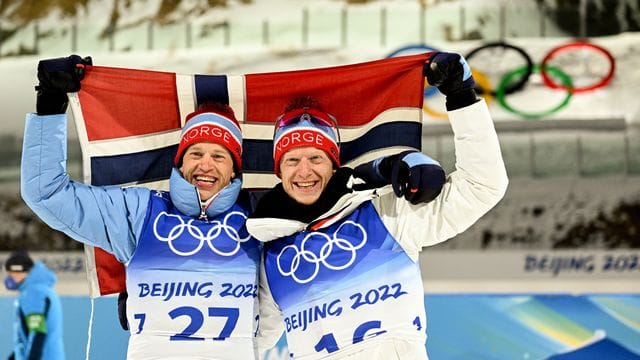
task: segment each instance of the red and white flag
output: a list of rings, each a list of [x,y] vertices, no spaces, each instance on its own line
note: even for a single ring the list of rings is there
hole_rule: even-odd
[[[81,91],[70,98],[83,156],[84,183],[97,185],[145,186],[150,188],[168,190],[168,179],[185,116],[206,100],[229,103],[235,112],[243,130],[243,188],[269,188],[279,181],[273,174],[272,143],[274,121],[292,98],[306,94],[317,99],[325,110],[337,118],[341,139],[341,164],[354,165],[380,156],[409,148],[421,149],[423,86],[422,67],[429,53],[368,62],[327,68],[235,76],[217,75],[191,75],[132,69],[95,66],[88,66]],[[119,292],[125,289],[124,267],[113,256],[98,248],[86,246],[85,250],[90,286],[90,296],[95,297]]]

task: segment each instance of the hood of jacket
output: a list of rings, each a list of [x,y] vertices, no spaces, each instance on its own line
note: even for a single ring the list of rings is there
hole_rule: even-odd
[[[29,272],[28,276],[23,280],[18,289],[21,291],[31,287],[38,286],[53,287],[57,280],[55,273],[48,268],[40,261],[36,261],[33,266]]]

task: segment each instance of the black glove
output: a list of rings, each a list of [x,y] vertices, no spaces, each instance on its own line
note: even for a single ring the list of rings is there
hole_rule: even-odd
[[[391,184],[390,177],[390,170],[387,177],[383,176],[379,170],[381,162],[388,158],[393,157],[392,155],[388,157],[382,157],[359,165],[354,168],[353,176],[362,180],[366,183],[362,184],[357,184],[353,186],[353,190],[363,190],[381,187],[386,185]]]
[[[123,330],[129,330],[129,329],[126,312],[126,302],[128,298],[128,294],[126,290],[118,294],[119,295],[117,301],[118,312],[118,316],[119,322]]]
[[[367,182],[380,186],[391,184],[395,193],[398,198],[402,196],[413,204],[423,203],[427,203],[434,199],[440,192],[445,182],[445,173],[439,163],[423,153],[416,151],[406,151],[398,154],[382,158],[357,166],[354,170],[354,176],[361,178]]]
[[[441,93],[446,96],[446,107],[448,111],[454,110],[468,106],[478,101],[474,88],[475,82],[471,74],[471,70],[465,59],[460,55],[455,53],[439,52],[433,52],[423,66],[423,74],[430,85],[436,86]]]
[[[37,76],[40,84],[35,87],[37,93],[36,108],[38,115],[43,115],[62,114],[66,112],[68,101],[66,93],[71,92],[76,92],[80,90],[80,81],[84,78],[86,65],[92,65],[92,61],[90,57],[81,58],[79,55],[72,55],[68,57],[42,60],[38,63]]]

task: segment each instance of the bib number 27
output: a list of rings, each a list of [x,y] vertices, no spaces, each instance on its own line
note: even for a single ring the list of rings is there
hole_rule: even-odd
[[[167,314],[173,319],[186,316],[190,319],[189,324],[179,333],[175,334],[170,337],[170,341],[199,341],[206,340],[202,337],[193,336],[202,328],[204,321],[204,314],[199,308],[188,306],[182,306],[174,309]],[[229,337],[235,328],[239,317],[239,308],[214,307],[208,307],[208,317],[218,317],[227,318],[219,334],[212,340],[224,340]],[[137,333],[142,332],[146,314],[135,314],[134,318],[140,321]]]

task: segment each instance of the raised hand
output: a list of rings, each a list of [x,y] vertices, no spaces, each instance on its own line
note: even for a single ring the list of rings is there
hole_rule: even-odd
[[[66,112],[68,101],[66,93],[71,92],[76,92],[80,90],[80,82],[84,77],[86,65],[92,65],[92,61],[90,57],[83,58],[77,55],[72,55],[68,57],[40,60],[38,64],[37,75],[39,82],[35,89],[37,93],[36,108],[38,115],[44,115],[61,114]]]
[[[402,152],[394,162],[391,172],[391,183],[395,194],[399,197],[404,196],[404,198],[414,204],[431,202],[440,192],[446,180],[444,171],[438,162],[424,154],[416,151]]]
[[[433,52],[423,66],[423,74],[430,85],[436,86],[441,93],[446,96],[446,102],[447,110],[452,111],[473,104],[478,100],[474,90],[475,82],[472,76],[470,68],[465,59],[460,55],[456,53],[442,52]]]
[[[397,197],[402,197],[414,204],[430,202],[439,194],[446,180],[444,171],[437,161],[422,153],[417,151],[407,151],[399,154],[377,159],[373,161],[357,166],[354,170],[354,176],[364,180],[369,184],[376,186],[380,186],[391,184]]]

